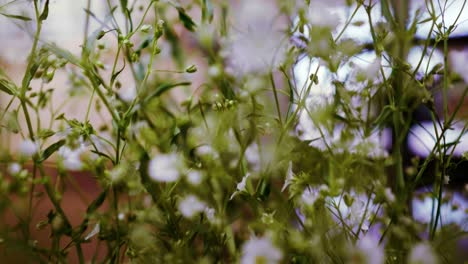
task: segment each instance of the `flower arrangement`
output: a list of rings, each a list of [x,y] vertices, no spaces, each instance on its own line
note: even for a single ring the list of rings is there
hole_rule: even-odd
[[[0,14],[32,33],[29,53],[22,77],[17,82],[7,70],[0,70],[1,107],[0,202],[0,253],[12,260],[20,256],[29,262],[126,263],[374,263],[454,263],[467,256],[461,250],[467,239],[467,225],[459,221],[446,222],[446,215],[456,210],[466,222],[467,208],[452,202],[449,185],[453,169],[465,156],[461,147],[467,125],[459,118],[468,86],[464,73],[451,69],[449,56],[449,38],[461,22],[458,17],[466,11],[464,0],[455,20],[446,20],[449,2],[428,0],[413,10],[406,1],[374,0],[320,1],[316,0],[276,1],[259,0],[249,1],[202,0],[198,1],[106,1],[104,16],[95,13],[89,0],[83,13],[85,17],[84,34],[77,52],[42,37],[55,3],[48,0],[23,1],[23,13],[15,13],[9,9],[17,0],[0,6]],[[90,177],[100,192],[93,193],[78,216],[71,219],[69,209],[73,205],[64,198],[71,189],[85,196],[89,190],[75,182],[78,177]],[[417,127],[431,135],[424,156],[409,157],[405,142],[421,139],[410,128],[420,122],[413,117],[419,110],[429,115],[429,122]],[[432,209],[418,218],[413,201],[421,197]],[[409,61],[409,53],[416,40],[423,51],[413,66]],[[79,112],[73,113],[61,110],[69,102],[80,102]],[[50,234],[47,242],[39,242],[34,230],[45,230]],[[442,47],[443,60],[439,64],[431,64],[437,47]],[[429,28],[426,38],[417,38],[416,34],[421,26]],[[39,211],[39,201],[51,202],[49,212]],[[452,104],[451,91],[459,86],[461,96]],[[66,76],[66,85],[53,88],[58,76]],[[419,186],[433,186],[428,194],[420,193]],[[367,31],[369,39],[353,37]]]

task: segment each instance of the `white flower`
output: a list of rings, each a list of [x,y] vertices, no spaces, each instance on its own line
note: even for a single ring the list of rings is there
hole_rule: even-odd
[[[386,199],[390,202],[394,202],[396,200],[395,196],[390,188],[386,187],[384,192]]]
[[[380,264],[384,263],[384,258],[385,256],[383,247],[379,243],[377,238],[368,234],[362,238],[358,240],[355,246],[355,250],[352,251],[351,263],[368,264]]]
[[[447,185],[450,183],[450,176],[448,175],[444,175],[444,184]]]
[[[9,164],[8,168],[8,172],[12,175],[15,175],[21,172],[21,165],[15,162],[14,162],[10,164]]]
[[[80,170],[82,169],[84,164],[83,163],[81,158],[82,154],[86,151],[86,147],[82,144],[81,146],[75,149],[71,149],[70,147],[66,146],[62,146],[58,151],[58,155],[61,156],[64,167],[69,170],[75,171]]]
[[[282,252],[272,244],[271,240],[267,237],[260,238],[254,237],[249,240],[250,241],[245,242],[242,248],[242,255],[240,263],[243,264],[247,264],[266,263],[270,264],[275,263],[279,263],[282,258]]]
[[[245,151],[245,157],[248,162],[253,168],[254,171],[259,171],[261,167],[261,161],[260,156],[259,149],[257,144],[251,144]]]
[[[246,192],[247,190],[246,188],[247,180],[250,176],[250,173],[248,173],[242,178],[241,182],[238,183],[236,187],[236,191],[231,195],[230,200],[232,200],[237,193],[242,192]]]
[[[127,103],[130,103],[136,98],[137,94],[136,88],[134,86],[130,86],[132,87],[123,88],[119,90],[118,95],[120,99]]]
[[[419,243],[413,247],[408,257],[408,263],[411,264],[433,264],[438,263],[437,258],[433,252],[433,251],[430,245],[426,243]]]
[[[284,60],[286,52],[286,45],[285,36],[282,32],[274,30],[270,27],[265,26],[261,27],[249,28],[247,32],[243,33],[238,33],[231,36],[232,38],[227,41],[223,49],[223,54],[225,54],[230,66],[233,68],[235,74],[244,75],[250,73],[264,74],[275,68]]]
[[[173,153],[171,154],[160,154],[154,157],[150,162],[148,168],[148,172],[150,177],[154,180],[161,182],[173,182],[179,179],[180,174],[178,170],[178,158],[177,154]]]
[[[205,211],[207,207],[205,203],[199,200],[196,196],[192,195],[188,195],[179,203],[178,208],[182,215],[187,218],[191,218],[198,213],[203,212]]]
[[[213,222],[215,219],[215,209],[210,207],[205,207],[204,212],[207,218],[210,222]]]
[[[371,81],[376,79],[380,76],[379,71],[380,73],[381,62],[381,58],[379,57],[378,56],[375,60],[366,67],[361,69],[361,72],[365,78],[366,79]]]
[[[187,175],[187,180],[193,185],[198,185],[200,184],[202,180],[202,176],[200,172],[199,171],[191,170]]]
[[[240,191],[246,191],[246,183],[249,176],[250,178],[250,173],[247,173],[237,185],[237,190]]]
[[[39,148],[37,143],[31,140],[27,139],[20,143],[19,150],[22,156],[30,157],[37,153],[37,152]]]
[[[314,1],[311,5],[309,9],[308,16],[308,20],[313,26],[326,27],[332,29],[336,28],[340,24],[340,20],[337,15],[332,9],[331,7],[325,4],[320,1]]]
[[[452,64],[454,71],[461,75],[465,82],[468,83],[468,69],[466,66],[466,62],[468,59],[468,49],[457,51],[459,50],[452,50],[449,54]]]
[[[373,203],[374,195],[370,197],[366,195],[361,194],[357,194],[353,191],[349,192],[349,197],[354,197],[351,206],[346,205],[344,197],[337,197],[331,198],[335,201],[331,202],[337,205],[336,206],[332,206],[331,210],[335,212],[335,215],[340,215],[343,219],[334,219],[339,223],[343,220],[348,226],[356,231],[360,226],[362,230],[368,230],[371,221],[371,217],[377,213],[378,206]]]
[[[301,196],[301,199],[304,204],[309,205],[313,205],[318,198],[319,198],[320,192],[319,188],[307,186]]]

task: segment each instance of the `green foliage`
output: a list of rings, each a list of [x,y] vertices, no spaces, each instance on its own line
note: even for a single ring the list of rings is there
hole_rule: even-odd
[[[241,3],[213,0],[179,1],[106,1],[108,13],[102,18],[92,11],[91,4],[85,10],[86,22],[80,55],[75,54],[59,43],[48,43],[42,34],[42,23],[53,14],[53,2],[34,0],[29,7],[35,18],[10,14],[6,6],[0,6],[0,15],[35,25],[33,41],[20,85],[0,68],[0,95],[10,101],[0,107],[0,136],[20,138],[16,153],[7,142],[0,144],[0,217],[13,214],[18,225],[0,224],[0,251],[9,257],[19,251],[39,262],[72,262],[70,250],[76,250],[79,264],[89,262],[181,263],[282,262],[301,263],[404,263],[413,261],[414,248],[431,244],[424,257],[435,255],[448,262],[455,261],[455,242],[466,236],[466,230],[455,224],[442,226],[441,217],[445,190],[444,181],[455,164],[452,153],[466,129],[453,141],[446,140],[468,89],[462,79],[448,70],[447,39],[457,25],[439,25],[432,1],[425,1],[430,17],[424,18],[418,10],[406,27],[400,20],[410,15],[407,7],[397,1],[379,1],[383,18],[373,17],[373,1],[346,1],[347,16],[339,28],[326,7],[311,1],[246,1]],[[413,123],[412,116],[420,106],[426,106],[439,130],[434,146],[426,160],[413,159],[411,164],[403,164],[405,153],[401,148]],[[430,53],[431,45],[444,44],[445,61],[419,72],[424,56],[416,68],[407,63],[408,52],[419,25],[430,23],[435,31],[423,45],[424,53]],[[426,170],[434,170],[431,220],[427,224],[412,217],[410,204]],[[81,195],[88,192],[75,182],[76,170],[91,176],[99,191],[87,201],[79,219],[70,219],[68,196],[72,187]],[[363,27],[370,23],[372,44],[365,44],[344,36],[349,27]],[[448,90],[451,84],[464,85],[463,96],[454,111],[448,112]],[[67,76],[67,99],[57,100],[56,76]],[[355,59],[371,47],[376,59],[365,67],[358,66]],[[382,145],[380,136],[387,127],[394,135],[390,154]],[[50,244],[38,243],[33,228],[50,230]],[[61,107],[71,101],[80,101],[80,113],[66,113]],[[95,258],[83,254],[84,243],[99,243]],[[435,106],[434,92],[438,88],[443,98],[442,110]],[[50,201],[50,212],[40,212],[35,202]],[[354,17],[358,11],[365,11],[369,21],[358,21]],[[305,73],[294,68],[307,63]],[[91,21],[100,25],[91,32]],[[38,222],[34,216],[39,214],[45,217]],[[45,169],[52,165],[54,174]]]

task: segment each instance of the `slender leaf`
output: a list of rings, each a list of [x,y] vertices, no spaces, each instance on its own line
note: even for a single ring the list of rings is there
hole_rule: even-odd
[[[66,141],[65,138],[54,143],[45,149],[45,150],[42,154],[42,156],[39,161],[40,162],[44,161],[45,160],[49,157],[61,147],[64,145],[65,145]]]

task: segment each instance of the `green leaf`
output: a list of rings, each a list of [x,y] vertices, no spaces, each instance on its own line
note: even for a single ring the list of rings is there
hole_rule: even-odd
[[[39,20],[43,21],[47,19],[49,12],[49,0],[46,0],[43,11],[39,18]]]
[[[98,209],[103,203],[104,202],[108,192],[108,189],[106,189],[100,194],[99,195],[88,207],[86,211],[86,212],[88,215],[92,213]]]
[[[6,79],[0,79],[0,90],[8,94],[13,95],[16,93],[16,89],[14,83]]]
[[[202,7],[202,21],[206,22],[211,23],[213,19],[213,7],[211,1],[212,0],[203,0]]]
[[[40,139],[44,139],[54,135],[55,133],[55,132],[49,129],[42,129],[42,131],[41,129],[37,135],[37,137],[42,138]]]
[[[28,17],[20,15],[15,15],[3,13],[0,13],[2,15],[9,18],[17,19],[25,21],[31,21],[32,19]]]
[[[57,45],[53,43],[51,44],[46,44],[46,47],[53,53],[59,57],[64,59],[77,66],[81,66],[81,63],[79,59],[74,55],[70,52],[57,46]]]
[[[152,98],[160,96],[160,95],[169,90],[175,87],[180,86],[187,86],[191,85],[191,82],[182,82],[178,83],[173,83],[175,84],[168,83],[162,84],[157,87],[150,95],[146,97],[145,102],[145,103],[150,101]]]
[[[192,19],[185,11],[184,8],[180,7],[181,6],[176,6],[179,16],[179,18],[183,24],[185,28],[192,32],[195,30],[196,26],[195,22]]]
[[[65,138],[54,143],[45,149],[43,153],[42,154],[41,159],[40,157],[39,162],[41,162],[45,160],[49,157],[61,147],[64,145],[65,145],[66,141]]]

